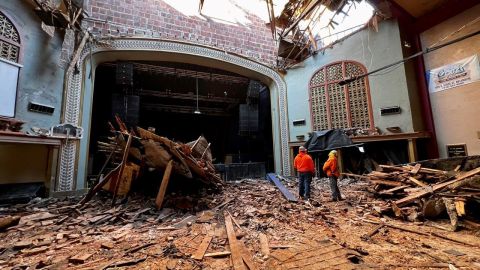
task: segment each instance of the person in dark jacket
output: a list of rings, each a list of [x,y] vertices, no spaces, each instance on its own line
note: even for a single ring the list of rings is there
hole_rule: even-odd
[[[299,174],[299,196],[304,199],[308,200],[310,197],[310,192],[311,188],[310,187],[313,176],[315,172],[315,168],[313,160],[310,155],[308,155],[305,147],[301,146],[299,149],[299,154],[295,157],[294,162],[294,167]]]

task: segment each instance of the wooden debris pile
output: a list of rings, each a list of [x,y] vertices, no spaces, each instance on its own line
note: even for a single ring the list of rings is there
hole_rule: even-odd
[[[171,177],[197,180],[209,185],[220,187],[223,181],[216,171],[212,163],[212,157],[210,149],[210,145],[202,135],[196,141],[185,144],[176,142],[139,127],[136,128],[136,132],[128,129],[117,116],[116,121],[119,127],[119,132],[110,124],[111,131],[114,136],[108,138],[109,142],[98,142],[98,150],[106,154],[106,161],[98,175],[95,184],[81,202],[83,204],[92,198],[94,194],[103,188],[113,194],[113,205],[117,196],[125,196],[129,194],[133,181],[142,181],[141,176],[145,170],[162,172],[164,177],[158,177],[160,185],[157,197],[157,207],[161,208],[167,187]]]
[[[388,207],[382,207],[378,212],[384,212],[392,210],[395,216],[404,218],[410,220],[416,220],[420,217],[432,218],[439,215],[446,210],[451,220],[453,228],[456,229],[458,218],[464,216],[468,218],[469,214],[479,214],[466,211],[466,207],[467,201],[477,205],[480,201],[480,167],[466,172],[450,171],[445,171],[427,168],[423,168],[419,163],[414,166],[409,165],[397,166],[380,165],[380,170],[369,173],[366,177],[373,186],[373,192],[380,197],[386,198],[390,201]]]
[[[178,208],[174,200],[167,200],[162,210],[155,209],[153,200],[140,195],[132,195],[128,203],[111,208],[109,199],[102,201],[96,198],[79,207],[76,198],[63,200],[52,198],[6,208],[0,208],[0,214],[10,214],[16,222],[9,224],[5,232],[0,232],[0,269],[63,269],[114,269],[126,265],[134,269],[281,269],[356,269],[349,258],[359,255],[310,227],[323,221],[312,223],[307,220],[317,215],[330,213],[327,207],[316,208],[305,205],[286,202],[280,193],[267,181],[245,181],[237,185],[225,185],[222,194],[196,195],[194,207],[185,211]]]

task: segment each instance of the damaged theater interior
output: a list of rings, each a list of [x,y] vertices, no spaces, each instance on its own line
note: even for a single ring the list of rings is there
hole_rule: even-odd
[[[0,2],[0,269],[235,269],[480,269],[480,127],[474,116],[480,114],[480,3],[475,0],[140,0],[4,0]]]

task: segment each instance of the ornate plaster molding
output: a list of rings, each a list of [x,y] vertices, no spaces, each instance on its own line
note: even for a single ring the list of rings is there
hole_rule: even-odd
[[[210,47],[176,41],[167,40],[136,38],[125,38],[121,39],[107,39],[95,43],[83,51],[79,61],[78,66],[82,67],[86,58],[91,54],[109,51],[152,51],[183,54],[202,57],[236,65],[243,68],[248,69],[267,77],[275,83],[270,91],[277,91],[278,101],[278,108],[280,131],[280,142],[282,166],[283,173],[287,175],[290,174],[288,140],[288,123],[286,93],[286,84],[283,79],[277,72],[270,68],[257,62],[247,59],[243,57]],[[80,73],[75,73],[67,74],[66,99],[63,107],[64,117],[63,122],[79,126],[82,86],[84,79],[83,68],[80,68]],[[78,142],[72,141],[65,141],[61,149],[59,182],[57,186],[60,191],[70,190],[74,189],[74,174],[77,155]]]

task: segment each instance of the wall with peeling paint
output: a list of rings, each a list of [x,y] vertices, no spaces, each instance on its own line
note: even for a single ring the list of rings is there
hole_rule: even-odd
[[[51,37],[42,30],[40,20],[34,12],[34,5],[27,2],[29,1],[9,0],[2,0],[0,3],[0,9],[15,25],[20,35],[22,45],[20,63],[23,67],[20,70],[17,91],[15,118],[26,122],[22,131],[26,131],[33,127],[49,128],[52,126],[60,123],[64,73],[64,69],[59,66],[59,62],[63,37],[63,32],[55,31],[54,37]],[[45,114],[28,111],[28,102],[33,102],[55,107],[54,114]]]

